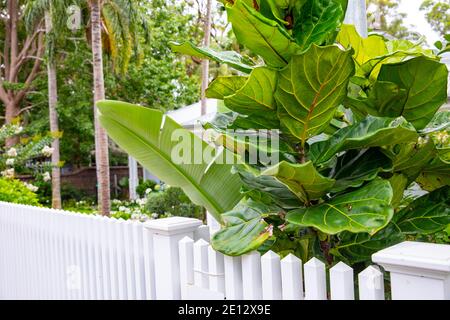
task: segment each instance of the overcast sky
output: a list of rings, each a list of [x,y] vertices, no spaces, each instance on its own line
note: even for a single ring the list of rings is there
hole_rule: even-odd
[[[421,4],[424,0],[401,0],[401,3],[399,7],[399,12],[403,12],[408,15],[404,22],[406,26],[414,25],[414,29],[422,34],[427,37],[427,42],[431,45],[440,39],[439,35],[433,31],[431,27],[428,23],[425,18],[425,12],[419,10]]]

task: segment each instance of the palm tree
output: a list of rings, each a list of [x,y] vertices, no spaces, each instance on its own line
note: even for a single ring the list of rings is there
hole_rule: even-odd
[[[144,30],[147,30],[145,20],[139,10],[139,1],[125,0],[88,0],[90,15],[91,42],[93,58],[94,88],[94,101],[95,135],[98,192],[99,210],[102,215],[109,215],[110,209],[110,187],[108,135],[99,122],[97,109],[95,105],[97,101],[105,99],[105,92],[103,62],[103,51],[106,51],[111,57],[113,64],[113,68],[116,72],[125,73],[133,54],[133,48],[135,53],[139,53],[139,26],[142,26]]]
[[[206,90],[209,84],[209,60],[205,58],[202,62],[202,80],[201,95],[202,99],[201,104],[201,114],[204,115],[207,113],[207,105]],[[206,13],[204,25],[204,47],[210,47],[211,31],[211,25],[212,23],[211,18],[212,4],[212,0],[207,0],[206,9]]]
[[[58,101],[57,69],[56,60],[56,49],[58,38],[62,38],[66,31],[65,22],[65,13],[69,3],[65,0],[32,0],[27,3],[25,10],[25,20],[28,30],[32,30],[44,20],[46,35],[47,66],[48,82],[49,118],[50,129],[54,138],[52,144],[53,151],[51,160],[52,164],[52,172],[51,176],[52,182],[52,207],[56,209],[61,209],[62,205],[61,200],[61,182],[60,159],[60,140],[57,105]]]

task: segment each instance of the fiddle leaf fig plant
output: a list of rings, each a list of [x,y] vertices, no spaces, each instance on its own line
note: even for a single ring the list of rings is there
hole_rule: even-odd
[[[448,71],[436,53],[408,40],[388,40],[377,34],[363,39],[352,25],[343,25],[347,4],[347,0],[222,0],[239,45],[252,53],[251,58],[236,52],[220,52],[196,46],[189,42],[172,44],[174,51],[227,64],[236,71],[233,76],[221,76],[212,81],[206,94],[210,98],[222,100],[229,112],[221,113],[203,127],[216,131],[213,140],[218,148],[234,155],[240,161],[233,166],[207,164],[191,168],[186,164],[177,167],[177,175],[181,176],[179,186],[185,188],[196,203],[214,208],[222,227],[212,238],[213,248],[228,255],[237,256],[256,250],[262,252],[273,250],[283,255],[292,253],[304,259],[316,256],[331,265],[339,261],[355,264],[368,262],[374,252],[404,240],[443,231],[450,223],[450,175],[449,128],[450,112],[438,110],[447,100]],[[178,180],[167,164],[160,168],[147,156],[159,148],[164,151],[163,160],[167,163],[170,143],[167,139],[156,141],[146,133],[161,128],[150,128],[153,115],[142,107],[130,107],[134,115],[123,110],[119,119],[114,120],[114,102],[101,102],[99,106],[101,120],[113,139],[162,179],[169,179],[175,186]],[[205,188],[200,177],[206,176],[214,168],[215,178],[222,179],[223,187]],[[230,132],[251,129],[255,132],[249,140]],[[164,125],[163,133],[167,136],[173,128]],[[269,136],[264,134],[269,128],[278,132]],[[262,151],[276,158],[261,156]],[[257,157],[251,157],[252,150],[257,152]]]

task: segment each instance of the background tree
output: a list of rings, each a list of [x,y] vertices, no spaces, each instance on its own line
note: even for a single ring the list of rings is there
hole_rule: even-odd
[[[408,38],[412,36],[412,35],[406,26],[405,27],[403,21],[406,16],[406,14],[398,11],[400,0],[366,0],[367,4],[368,12],[368,17],[369,29],[374,30],[382,31],[387,33],[392,36],[398,38]]]
[[[429,0],[425,0],[422,4],[420,9],[426,12],[426,18],[428,22],[436,32],[443,36],[450,33],[450,1]]]
[[[35,29],[26,31],[24,26],[23,15],[25,1],[10,0],[0,2],[0,14],[2,22],[0,31],[1,37],[1,44],[3,51],[0,57],[2,67],[0,70],[0,99],[3,104],[3,111],[5,115],[5,122],[9,124],[26,110],[23,106],[23,100],[32,88],[34,81],[39,73],[45,51],[44,40],[44,30],[42,24],[36,25]],[[10,146],[17,143],[17,137],[13,137],[6,140],[6,145]]]

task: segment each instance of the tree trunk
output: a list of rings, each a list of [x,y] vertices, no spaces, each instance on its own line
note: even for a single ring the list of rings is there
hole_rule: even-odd
[[[202,62],[202,82],[201,95],[202,99],[201,104],[201,114],[204,115],[207,113],[207,102],[206,91],[208,87],[209,81],[209,60],[205,58]],[[204,41],[204,47],[210,47],[211,27],[211,20],[212,0],[207,0],[207,4],[205,22],[204,28],[205,32]]]
[[[52,181],[52,208],[57,209],[61,209],[61,173],[59,165],[60,163],[60,150],[59,129],[57,107],[58,98],[56,68],[55,62],[50,59],[47,64],[48,78],[49,118],[50,126],[50,130],[54,135],[54,139],[52,143],[53,152],[51,161],[52,163],[52,173],[51,177]],[[51,15],[46,12],[45,21],[46,32],[48,35],[51,31],[52,27]]]
[[[20,112],[20,108],[19,105],[12,100],[5,106],[5,124],[9,124],[13,123],[14,119],[18,116]],[[6,148],[9,148],[15,145],[19,142],[19,138],[17,136],[13,136],[8,138],[7,138],[5,142]]]
[[[99,121],[98,112],[96,105],[97,101],[105,99],[104,77],[103,70],[102,44],[101,25],[101,13],[100,0],[91,0],[92,43],[94,80],[94,106],[95,136],[96,158],[98,193],[99,212],[105,216],[109,216],[110,212],[110,173],[109,164],[108,141],[108,137],[106,132],[101,126]]]

